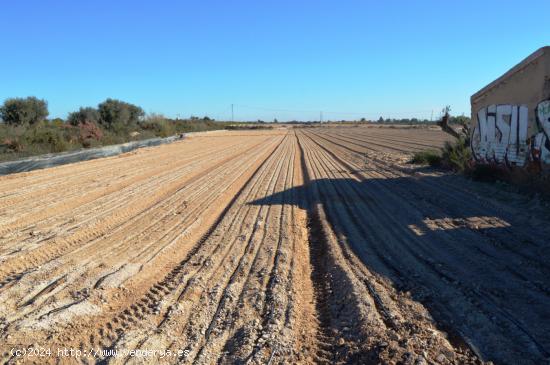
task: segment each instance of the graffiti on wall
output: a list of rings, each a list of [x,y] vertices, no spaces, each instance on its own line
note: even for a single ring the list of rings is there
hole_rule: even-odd
[[[537,122],[540,132],[534,136],[532,146],[532,156],[535,161],[538,161],[543,164],[550,164],[550,100],[546,100],[540,103],[539,103],[536,110]]]
[[[476,160],[485,163],[505,164],[509,166],[523,166],[529,161],[535,161],[542,164],[550,164],[550,100],[546,100],[538,104],[536,111],[538,132],[533,135],[529,134],[528,106],[524,105],[512,105],[508,104],[490,105],[479,110],[477,114],[477,124],[472,131],[471,144],[473,155]]]

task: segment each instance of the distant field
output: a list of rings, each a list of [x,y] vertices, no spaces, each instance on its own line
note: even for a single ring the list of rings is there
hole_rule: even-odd
[[[110,358],[104,353],[71,360],[90,363],[108,360],[113,364],[150,362],[212,364],[255,363],[259,364],[332,363],[474,364],[489,360],[501,363],[542,363],[550,352],[550,302],[548,283],[550,272],[550,223],[523,196],[502,195],[497,188],[468,181],[463,177],[407,164],[413,152],[441,147],[449,136],[435,128],[400,128],[373,126],[333,126],[306,128],[288,126],[265,130],[201,132],[182,141],[112,157],[0,177],[0,351],[2,362],[25,363],[29,358],[15,357],[9,349],[32,346],[86,350],[141,349],[169,350],[176,355],[154,360],[124,356]],[[41,363],[57,363],[56,356],[39,359]]]

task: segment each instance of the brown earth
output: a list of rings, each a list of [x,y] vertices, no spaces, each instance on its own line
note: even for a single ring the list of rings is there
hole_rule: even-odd
[[[550,211],[545,203],[497,186],[469,181],[460,176],[407,164],[412,152],[441,146],[448,138],[441,131],[429,129],[335,127],[329,128],[284,128],[267,131],[203,133],[173,144],[139,150],[120,156],[0,177],[0,362],[5,363],[112,363],[281,364],[294,363],[411,364],[548,363],[550,354]],[[65,357],[57,349],[74,350]],[[13,352],[27,348],[26,356]]]

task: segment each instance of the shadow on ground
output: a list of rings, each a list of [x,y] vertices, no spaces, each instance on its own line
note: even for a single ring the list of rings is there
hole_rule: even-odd
[[[504,206],[497,204],[475,192],[455,188],[457,180],[448,175],[433,177],[402,177],[390,179],[369,179],[362,181],[351,179],[322,179],[251,202],[256,205],[283,204],[294,204],[308,210],[317,205],[322,206],[332,228],[339,238],[339,244],[348,246],[371,272],[387,278],[400,293],[410,293],[413,299],[426,307],[438,326],[456,340],[465,343],[483,359],[506,362],[518,360],[534,363],[550,357],[550,288],[548,281],[550,266],[548,222],[536,223],[529,219],[529,211],[512,205]]]

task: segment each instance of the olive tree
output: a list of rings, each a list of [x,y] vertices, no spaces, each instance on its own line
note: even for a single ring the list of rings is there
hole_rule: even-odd
[[[47,101],[32,96],[25,98],[10,98],[5,100],[0,110],[0,117],[6,124],[13,125],[32,125],[45,120],[49,113],[48,112]]]
[[[127,129],[125,128],[136,126],[140,117],[144,116],[144,111],[139,107],[135,105],[118,100],[112,99],[108,99],[99,105],[98,106],[100,124],[109,129],[116,130]]]
[[[93,123],[95,124],[99,122],[100,118],[99,112],[96,108],[90,107],[82,107],[77,111],[69,114],[67,120],[69,124],[76,126],[80,124],[84,124]]]

